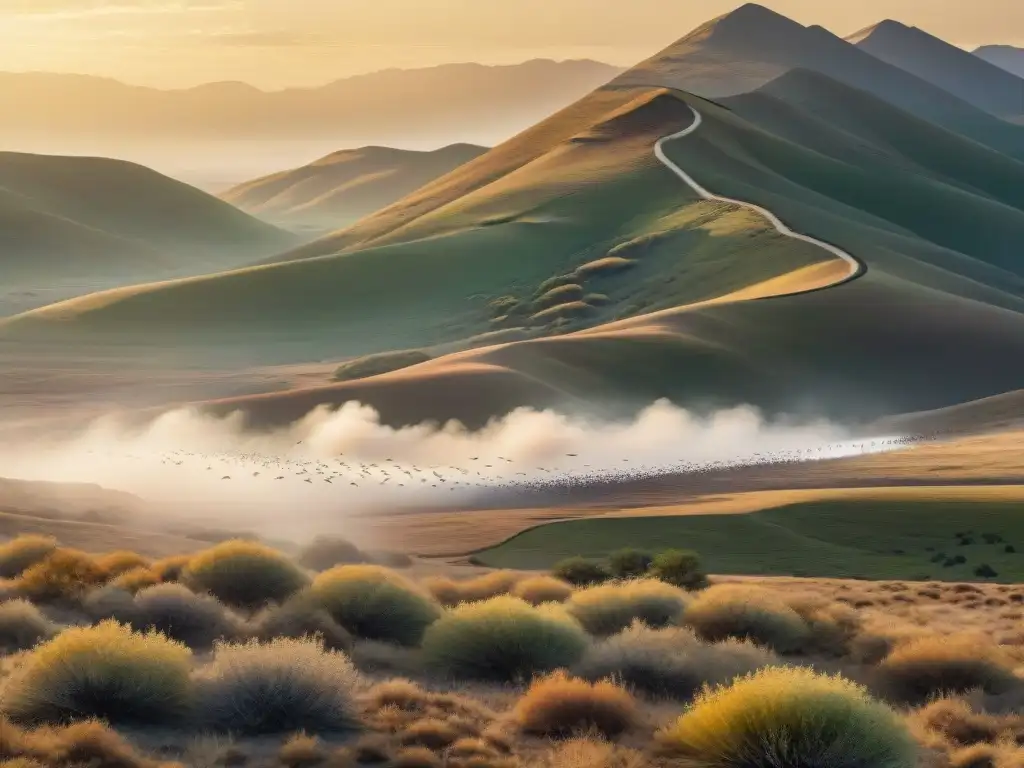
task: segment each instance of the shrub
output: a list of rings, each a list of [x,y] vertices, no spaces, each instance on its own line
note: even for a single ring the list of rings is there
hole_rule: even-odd
[[[214,598],[207,595],[197,595],[181,584],[161,584],[141,590],[134,598],[134,615],[130,621],[137,629],[153,629],[194,648],[208,647],[216,640],[233,634],[235,628],[224,606]]]
[[[318,536],[309,544],[302,549],[297,559],[303,567],[316,571],[324,571],[337,565],[365,563],[370,560],[369,556],[353,544],[343,538],[327,536]]]
[[[603,740],[579,736],[559,743],[538,762],[538,768],[645,768],[653,764],[642,753]]]
[[[21,535],[0,546],[0,578],[11,579],[21,575],[23,571],[41,561],[55,551],[58,545],[56,539],[51,537],[32,535]]]
[[[607,581],[612,576],[607,568],[599,562],[579,557],[572,557],[561,561],[552,568],[551,574],[555,577],[567,582],[575,586],[587,586]]]
[[[150,566],[150,570],[157,575],[161,582],[172,582],[179,581],[192,558],[192,555],[180,555],[164,558],[156,561]]]
[[[427,362],[432,359],[430,355],[419,349],[386,352],[369,355],[347,361],[336,369],[333,377],[335,381],[346,381],[360,379],[380,375]]]
[[[109,553],[97,558],[97,565],[102,569],[110,576],[116,576],[141,567],[147,567],[149,564],[149,560],[134,552],[122,550]]]
[[[802,618],[807,626],[807,637],[801,650],[805,652],[812,652],[842,657],[854,652],[865,654],[872,643],[878,645],[879,640],[861,635],[863,622],[861,614],[849,606],[842,603],[834,603],[817,596],[795,596],[787,599],[785,603]]]
[[[254,640],[244,644],[217,644],[211,662],[198,672],[197,683],[204,723],[216,730],[251,735],[291,732],[301,730],[328,732],[349,730],[356,725],[352,693],[358,676],[348,657],[339,652],[325,651],[319,642],[279,638],[263,645]]]
[[[440,750],[446,748],[459,738],[461,733],[454,725],[446,720],[434,718],[424,718],[409,725],[400,735],[399,740],[404,746],[420,746],[435,750]]]
[[[489,679],[511,681],[571,665],[579,659],[587,646],[587,638],[581,627],[558,607],[549,605],[534,607],[519,599],[506,595],[482,602],[464,604],[451,611],[428,629],[422,642],[426,663],[454,677]]]
[[[394,572],[375,565],[350,565],[337,567],[317,575],[310,590],[310,594],[315,603],[328,612],[334,620],[358,637],[394,642],[404,645],[417,645],[425,629],[440,616],[441,610],[431,597],[415,584]]]
[[[49,638],[57,632],[57,627],[41,613],[35,605],[23,599],[17,599],[0,603],[0,647],[6,654],[31,648],[41,641]]]
[[[652,627],[662,627],[676,622],[681,618],[688,603],[688,598],[685,592],[668,584],[653,580],[638,580],[594,586],[575,593],[566,605],[566,609],[590,633],[596,635],[610,635],[629,627],[636,619]]]
[[[1012,672],[1010,660],[1000,648],[968,636],[950,637],[925,636],[912,639],[894,649],[878,666],[879,679],[892,696],[911,702],[923,701],[939,693],[958,693],[980,688],[987,693],[1003,693],[1018,685],[1020,681]]]
[[[533,605],[539,605],[543,603],[562,603],[571,597],[573,590],[572,585],[560,579],[543,575],[526,578],[516,583],[510,592],[513,596],[518,597]]]
[[[389,764],[389,768],[441,768],[443,764],[441,759],[429,749],[425,747],[408,747],[398,751],[394,758]]]
[[[18,582],[18,589],[30,599],[37,601],[67,599],[74,600],[78,599],[95,586],[104,583],[107,579],[107,574],[89,554],[73,549],[57,549],[44,559],[24,571]]]
[[[607,737],[614,737],[631,727],[637,716],[636,702],[628,692],[607,680],[593,683],[570,677],[562,670],[535,681],[514,708],[513,716],[524,732],[546,736],[565,736],[593,729]]]
[[[694,552],[683,550],[667,550],[655,556],[651,565],[650,576],[681,588],[691,590],[707,588],[708,582],[706,576],[703,572],[699,556]]]
[[[2,695],[2,710],[15,720],[35,722],[65,721],[74,718],[101,717],[113,723],[165,724],[187,715],[192,701],[189,673],[191,654],[186,646],[154,632],[141,634],[113,621],[105,621],[93,627],[69,628],[31,652],[24,665],[13,673]]]
[[[198,591],[208,591],[225,604],[244,609],[254,609],[272,602],[281,602],[308,584],[307,575],[282,553],[258,543],[244,540],[232,540],[217,545],[192,557],[183,575],[184,582]]]
[[[353,644],[353,639],[350,633],[333,619],[329,613],[316,605],[309,597],[308,593],[300,593],[281,605],[269,608],[254,619],[256,637],[267,642],[278,637],[297,639],[308,637],[319,638],[327,650],[351,651]]]
[[[748,639],[783,653],[798,650],[809,636],[809,629],[798,613],[768,591],[736,584],[714,586],[700,595],[687,608],[684,620],[704,640],[717,641],[729,638]]]
[[[641,624],[636,624],[623,632],[605,639],[591,647],[573,671],[581,677],[592,681],[613,679],[635,690],[654,696],[688,701],[706,685],[718,685],[761,668],[777,664],[779,659],[774,654],[749,642],[732,639],[716,644],[704,644],[689,629],[679,628],[652,629]]]
[[[383,566],[390,568],[408,568],[413,566],[415,561],[411,556],[403,552],[387,551],[373,551],[368,553],[371,561]]]
[[[509,571],[494,571],[474,578],[455,580],[445,577],[436,577],[425,580],[424,585],[437,601],[449,608],[464,602],[473,602],[487,599],[501,595],[508,594],[523,577],[520,573]]]
[[[619,579],[625,579],[640,578],[647,574],[654,560],[654,555],[649,552],[633,548],[625,548],[613,552],[608,558],[608,568],[612,576]]]
[[[118,733],[96,720],[78,722],[62,728],[48,727],[30,731],[21,729],[6,720],[0,720],[0,759],[4,768],[65,768],[87,766],[98,768],[181,768],[175,764],[155,762],[138,754]]]
[[[279,762],[288,768],[312,768],[326,761],[327,755],[317,736],[310,736],[304,733],[296,733],[279,749],[278,756]]]
[[[144,588],[157,585],[162,582],[159,575],[147,567],[138,567],[127,571],[119,575],[110,582],[111,585],[129,592],[133,594]]]
[[[109,584],[95,589],[88,593],[82,601],[82,606],[87,616],[95,621],[114,619],[121,623],[131,624],[136,618],[134,595],[130,592],[113,584]]]
[[[771,768],[775,766],[828,766],[832,768],[914,768],[916,764],[916,747],[901,719],[887,706],[870,698],[863,687],[839,677],[825,677],[803,668],[768,668],[726,686],[704,692],[678,720],[658,735],[665,753],[695,768]]]

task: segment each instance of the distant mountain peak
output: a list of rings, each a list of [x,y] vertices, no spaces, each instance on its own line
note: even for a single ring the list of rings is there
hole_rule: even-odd
[[[867,27],[845,38],[850,43],[857,44],[869,38],[897,39],[908,34],[928,35],[917,27],[913,27],[892,19],[886,19]]]
[[[757,39],[767,35],[781,35],[787,37],[805,29],[802,25],[783,15],[756,3],[747,3],[730,12],[716,18],[696,30],[685,38],[681,42],[696,38],[708,38],[720,44],[744,46],[753,44]]]

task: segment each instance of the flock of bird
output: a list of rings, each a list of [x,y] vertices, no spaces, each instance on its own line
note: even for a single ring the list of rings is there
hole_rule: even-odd
[[[496,455],[468,457],[463,466],[402,461],[390,457],[373,461],[340,454],[330,458],[302,456],[306,449],[299,440],[290,452],[296,457],[255,453],[211,453],[177,450],[151,455],[121,454],[119,458],[160,464],[169,468],[186,470],[223,483],[255,482],[342,488],[374,488],[407,493],[416,492],[497,490],[539,490],[555,486],[578,487],[593,482],[629,481],[672,474],[705,473],[738,466],[784,464],[894,450],[928,438],[918,437],[890,437],[805,448],[753,453],[746,456],[709,461],[685,460],[654,465],[626,457],[610,463],[606,457],[600,461],[579,453],[563,453],[542,463]]]

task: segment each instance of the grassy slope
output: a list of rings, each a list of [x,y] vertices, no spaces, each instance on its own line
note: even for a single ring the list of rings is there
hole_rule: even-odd
[[[578,105],[531,132],[538,144],[518,139],[461,168],[405,201],[353,227],[341,236],[368,240],[368,247],[340,255],[300,259],[203,278],[124,289],[53,306],[9,322],[15,330],[44,326],[59,318],[76,330],[109,331],[125,339],[127,329],[138,330],[140,338],[162,330],[181,335],[203,328],[205,342],[233,338],[252,344],[259,355],[275,355],[274,340],[284,341],[282,354],[301,359],[310,354],[360,355],[386,349],[420,347],[458,339],[493,329],[488,300],[512,293],[528,303],[542,282],[593,260],[624,244],[639,266],[622,275],[593,277],[585,286],[609,297],[592,311],[597,321],[639,310],[638,301],[655,308],[704,299],[820,261],[825,257],[815,247],[794,247],[749,213],[698,201],[652,157],[654,140],[687,124],[692,116],[684,103],[667,93],[598,93],[591,104]],[[749,245],[764,246],[756,257]]]
[[[16,276],[45,278],[79,274],[152,274],[176,268],[223,268],[247,256],[252,258],[292,243],[295,238],[205,193],[136,164],[102,158],[51,156],[0,152],[0,215],[4,224],[0,234],[6,247],[2,269],[6,280]]]
[[[700,551],[711,573],[867,578],[871,579],[974,580],[973,569],[986,562],[998,571],[998,581],[1020,581],[1024,576],[1019,551],[1024,551],[1024,523],[1019,514],[1019,500],[986,499],[981,493],[976,500],[945,501],[922,492],[922,498],[887,499],[882,490],[876,498],[806,502],[747,514],[589,519],[544,525],[524,532],[477,556],[490,567],[545,568],[565,557],[580,554],[597,558],[628,545],[657,551],[675,546]],[[967,563],[947,567],[931,561],[940,553],[965,556]],[[959,545],[956,533],[973,532],[973,544]],[[984,533],[1000,535],[1002,542],[989,545],[981,539]],[[1005,553],[1006,543],[1016,546],[1018,553]]]
[[[305,166],[246,182],[221,194],[222,199],[248,212],[283,224],[334,229],[350,224],[408,195],[424,185],[485,153],[486,148],[468,144],[456,144],[432,151],[416,151],[379,147],[368,147],[334,153]]]

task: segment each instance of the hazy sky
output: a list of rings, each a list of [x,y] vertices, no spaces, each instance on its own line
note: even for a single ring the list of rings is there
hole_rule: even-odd
[[[316,84],[349,75],[389,67],[416,67],[456,61],[512,63],[531,58],[594,58],[622,65],[634,64],[708,19],[740,5],[736,0],[0,0],[0,69],[77,72],[106,75],[141,84],[180,86],[215,80],[243,80],[265,87]],[[887,16],[918,26],[965,47],[997,42],[1024,45],[1024,0],[763,0],[765,4],[805,24],[816,23],[846,35]]]

